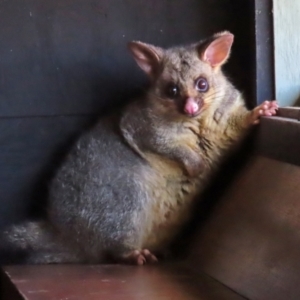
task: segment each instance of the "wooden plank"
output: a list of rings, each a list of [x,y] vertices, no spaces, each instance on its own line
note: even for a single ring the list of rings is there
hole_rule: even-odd
[[[0,116],[32,116],[74,114],[86,114],[98,112],[108,106],[115,106],[139,92],[144,85],[146,78],[134,63],[127,50],[127,42],[134,39],[165,46],[194,42],[221,30],[230,29],[237,34],[233,57],[230,63],[237,83],[245,92],[250,90],[248,80],[242,80],[241,76],[245,79],[250,77],[243,72],[252,68],[249,58],[253,44],[247,37],[250,30],[248,9],[242,7],[239,0],[212,1],[208,0],[173,0],[171,6],[168,0],[151,2],[140,0],[121,1],[117,6],[114,1],[104,0],[71,1],[49,0],[11,0],[1,2],[0,20]],[[236,14],[237,5],[240,13]]]
[[[8,276],[0,269],[0,299],[19,300],[24,300],[24,299],[17,289],[16,289],[14,285],[10,280]]]
[[[256,105],[260,104],[265,100],[270,100],[275,99],[274,71],[274,49],[273,26],[273,0],[255,0],[255,9],[254,13],[255,25],[255,34],[256,56],[256,72],[255,76],[256,82]]]
[[[0,215],[0,227],[4,225],[21,219],[28,216],[29,212],[33,210],[44,208],[46,197],[47,186],[52,175],[53,170],[57,167],[63,155],[74,139],[83,129],[86,125],[90,123],[90,118],[84,117],[49,117],[47,118],[16,118],[0,119],[0,192],[1,196]]]
[[[255,156],[232,185],[215,207],[204,226],[200,229],[190,250],[190,263],[193,268],[203,271],[220,281],[242,295],[249,299],[279,300],[286,299],[300,299],[300,288],[299,284],[300,270],[300,204],[299,200],[300,194],[299,184],[300,180],[300,167],[286,163],[259,156]]]
[[[263,118],[260,125],[258,129],[258,133],[257,138],[255,142],[255,149],[256,153],[275,159],[298,165],[300,165],[300,138],[300,122],[294,118],[272,117],[270,118]],[[286,110],[285,114],[291,115],[293,113],[291,111],[287,112]],[[298,113],[294,111],[293,114]]]
[[[298,107],[280,107],[277,113],[277,116],[281,117],[286,118],[294,119],[300,121],[300,108]]]
[[[183,267],[173,266],[147,266],[143,267],[131,266],[105,265],[100,266],[76,265],[50,265],[46,266],[12,266],[3,268],[6,276],[10,280],[21,295],[24,300],[76,299],[85,300],[112,300],[116,299],[120,300],[135,299],[152,300],[156,299],[175,300],[242,300],[243,298],[221,284],[209,277],[203,274],[199,275],[192,272]],[[4,300],[14,300],[11,298],[0,298]]]

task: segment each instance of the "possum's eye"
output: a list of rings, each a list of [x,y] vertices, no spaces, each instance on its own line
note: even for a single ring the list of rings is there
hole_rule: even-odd
[[[209,88],[209,85],[206,79],[202,77],[200,77],[196,80],[195,85],[195,89],[196,87],[197,91],[202,92],[207,92]]]
[[[170,98],[176,98],[179,94],[179,88],[176,84],[170,83],[171,84],[167,85],[166,90],[166,95]]]

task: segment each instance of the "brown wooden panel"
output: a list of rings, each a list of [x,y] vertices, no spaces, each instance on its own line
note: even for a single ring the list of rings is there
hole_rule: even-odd
[[[300,179],[300,167],[260,156],[253,157],[253,158],[215,208],[210,217],[196,236],[195,243],[191,248],[190,263],[192,267],[205,272],[249,299],[255,300],[262,299],[267,300],[300,299],[300,288],[299,284],[300,272],[300,191],[299,187]]]
[[[287,115],[287,114],[292,118],[274,117],[262,118],[261,124],[258,128],[258,132],[255,143],[255,147],[256,153],[275,159],[281,160],[287,162],[294,164],[300,165],[300,122],[292,117],[295,116],[296,111],[281,111]]]
[[[266,100],[270,100],[274,99],[275,95],[274,64],[274,46],[273,23],[273,0],[254,0],[255,6],[254,13],[255,25],[253,29],[255,32],[256,57],[255,64],[255,80],[256,102],[255,106],[261,103]]]
[[[87,300],[143,300],[157,300],[161,299],[168,300],[241,300],[245,298],[243,298],[216,281],[203,274],[199,275],[192,272],[183,267],[167,266],[147,266],[143,267],[110,265],[94,266],[80,265],[82,266],[70,265],[49,265],[47,266],[12,266],[4,268],[5,273],[18,291],[23,295],[23,299],[32,300],[74,299]],[[14,300],[10,298],[0,298],[4,300]]]
[[[294,119],[300,121],[300,108],[298,107],[282,107],[278,109],[277,116],[281,117]]]

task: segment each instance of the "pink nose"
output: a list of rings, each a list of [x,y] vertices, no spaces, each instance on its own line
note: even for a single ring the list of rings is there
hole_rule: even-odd
[[[199,110],[199,105],[196,100],[195,98],[191,97],[190,97],[186,99],[186,102],[184,108],[185,113],[186,113],[190,115],[195,115]]]

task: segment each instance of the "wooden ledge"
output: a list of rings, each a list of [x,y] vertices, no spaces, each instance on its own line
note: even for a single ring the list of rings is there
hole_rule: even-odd
[[[278,111],[277,116],[281,117],[294,119],[300,121],[300,108],[298,107],[280,107]]]
[[[300,111],[299,109],[286,109],[285,115],[286,117],[279,116],[263,118],[258,128],[258,133],[256,137],[255,144],[255,152],[256,154],[265,156],[273,159],[300,166],[300,123],[297,119],[296,116]],[[287,113],[289,113],[293,117],[287,117]]]
[[[65,299],[96,300],[126,300],[154,300],[158,299],[171,300],[243,300],[244,298],[238,295],[220,283],[204,274],[196,274],[182,266],[165,266],[161,265],[140,267],[136,266],[108,265],[41,265],[37,266],[13,266],[3,267],[2,274],[2,293],[0,298],[4,300],[60,300]]]

